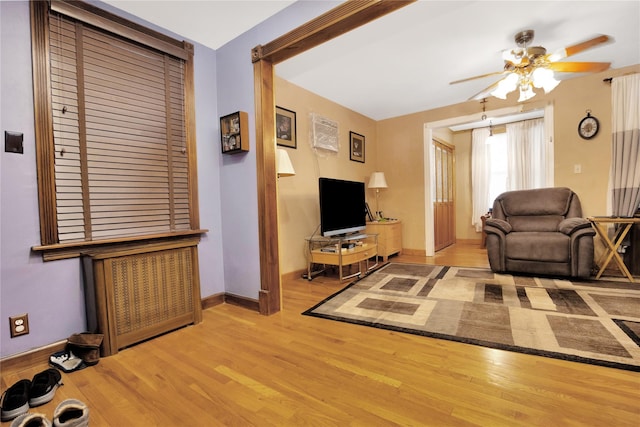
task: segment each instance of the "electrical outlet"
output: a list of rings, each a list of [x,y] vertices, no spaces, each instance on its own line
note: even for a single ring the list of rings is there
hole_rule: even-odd
[[[28,314],[24,314],[10,317],[10,328],[11,338],[13,338],[21,335],[25,335],[29,333]]]

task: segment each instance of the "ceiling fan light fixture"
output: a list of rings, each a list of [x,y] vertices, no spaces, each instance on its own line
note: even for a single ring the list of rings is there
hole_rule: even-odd
[[[527,85],[521,85],[520,88],[520,96],[518,100],[518,102],[523,102],[528,100],[532,98],[536,95],[532,88],[530,84],[525,84]]]
[[[543,88],[545,93],[549,93],[550,92],[557,87],[560,82],[554,78],[554,74],[553,71],[547,68],[538,68],[533,71],[532,75],[533,85],[537,88]]]
[[[523,61],[522,60],[525,55],[525,53],[524,49],[507,49],[502,52],[502,59],[509,62],[513,64],[519,64]]]
[[[525,30],[516,34],[514,39],[518,47],[501,51],[504,64],[502,71],[494,72],[452,82],[451,84],[497,75],[503,75],[502,79],[492,84],[469,99],[474,100],[483,98],[488,95],[501,99],[506,100],[509,93],[519,89],[519,102],[527,101],[537,95],[533,88],[543,89],[546,95],[554,90],[560,82],[555,77],[555,72],[571,73],[600,72],[610,68],[611,62],[555,62],[561,59],[571,56],[588,49],[598,46],[611,40],[610,36],[600,35],[590,39],[558,50],[551,54],[547,54],[547,49],[542,46],[529,46],[534,37],[534,30]]]
[[[491,95],[497,98],[502,99],[506,99],[508,93],[512,92],[517,88],[519,77],[516,73],[510,73],[509,75],[499,82],[497,88],[491,92]]]

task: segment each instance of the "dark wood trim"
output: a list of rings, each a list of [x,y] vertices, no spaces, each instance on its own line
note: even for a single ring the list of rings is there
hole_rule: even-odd
[[[174,167],[173,162],[174,155],[173,153],[174,143],[172,127],[173,114],[170,94],[171,90],[171,83],[170,74],[171,70],[170,63],[170,56],[166,54],[163,56],[164,66],[164,80],[166,120],[165,122],[166,136],[166,154],[168,174],[168,179],[169,183],[174,183]],[[169,215],[170,229],[174,230],[176,226],[175,213],[175,193],[173,185],[169,185]],[[186,94],[182,96],[184,100]]]
[[[260,311],[259,305],[259,301],[249,298],[228,293],[225,293],[224,298],[226,303],[235,305],[243,307],[255,311]]]
[[[190,226],[193,230],[199,229],[200,225],[199,214],[199,200],[198,195],[196,135],[195,104],[194,58],[194,45],[185,41],[183,44],[188,56],[184,64],[184,102],[185,110],[184,114],[186,138],[186,147],[188,159],[188,172],[189,204]]]
[[[75,22],[76,40],[75,52],[76,56],[76,79],[78,118],[78,137],[82,191],[82,199],[84,223],[84,240],[92,240],[93,232],[91,217],[91,200],[89,188],[89,172],[88,161],[87,138],[86,104],[85,91],[85,67],[80,64],[84,64],[84,50],[82,41],[84,36],[84,27],[81,23]]]
[[[56,204],[55,179],[55,146],[53,140],[53,120],[51,108],[51,85],[49,29],[49,18],[48,3],[43,1],[30,1],[32,50],[35,132],[40,231],[42,245],[58,243]]]
[[[261,60],[254,63],[254,78],[256,111],[262,111],[262,115],[256,115],[256,155],[258,198],[258,209],[261,214],[259,224],[261,287],[259,292],[260,312],[267,315],[280,311],[280,279],[278,249],[277,193],[276,188],[277,181],[275,159],[275,108],[273,90],[273,85],[264,82],[274,82],[273,66],[269,60]]]
[[[82,1],[70,0],[51,0],[51,10],[110,32],[136,42],[184,60],[188,58],[188,53],[184,49],[183,42],[177,40],[158,32],[101,9],[88,3]],[[49,2],[42,1],[47,8]]]
[[[225,294],[223,293],[219,293],[203,298],[202,299],[201,304],[202,310],[203,310],[217,306],[223,304],[225,301]]]
[[[259,303],[260,313],[268,315],[278,312],[281,308],[281,280],[279,270],[277,203],[277,180],[275,170],[275,129],[274,120],[275,112],[274,79],[273,68],[276,64],[414,2],[416,0],[353,0],[342,3],[335,8],[264,45],[255,46],[251,53],[251,59],[254,64],[254,86],[256,129],[256,155],[259,229],[260,279]]]
[[[112,239],[99,241],[80,242],[57,244],[44,246],[36,246],[32,247],[32,251],[37,252],[42,252],[43,261],[51,261],[78,257],[89,252],[99,250],[108,250],[116,247],[125,248],[129,245],[146,244],[150,245],[162,240],[177,240],[190,237],[199,239],[201,234],[208,232],[208,230],[189,230],[187,231],[145,236],[136,236],[125,238]]]
[[[17,371],[31,368],[35,366],[43,365],[43,366],[47,365],[51,354],[60,351],[65,350],[67,342],[66,338],[65,340],[61,341],[26,352],[7,357],[0,360],[0,364],[3,372],[12,371]]]
[[[417,0],[351,0],[343,3],[331,10],[264,45],[252,49],[252,58],[254,62],[263,59],[267,59],[276,64],[339,36],[376,19],[416,1]]]
[[[63,0],[52,1],[30,1],[33,72],[35,133],[41,239],[40,246],[34,246],[31,250],[42,252],[44,261],[72,258],[80,255],[84,247],[92,244],[105,245],[142,239],[138,237],[93,241],[77,242],[60,245],[58,231],[55,174],[55,145],[54,140],[51,90],[49,6],[54,11],[109,31],[118,28],[117,34],[149,47],[162,50],[167,54],[184,60],[185,144],[184,148],[188,157],[189,189],[189,217],[191,229],[185,234],[200,234],[199,225],[199,204],[198,200],[195,115],[194,74],[194,46],[190,43],[174,39],[146,28],[81,1]],[[185,235],[180,231],[157,235],[143,236],[143,239],[154,239],[160,237]],[[85,231],[85,239],[91,239],[91,231],[88,227]],[[85,144],[80,140],[81,156],[86,156],[86,151],[81,147]],[[83,127],[82,111],[79,111],[80,127]],[[85,215],[90,211],[85,204]],[[158,42],[154,44],[152,38],[157,38]],[[82,176],[86,181],[86,169]],[[86,217],[85,224],[90,224]],[[113,26],[108,23],[114,21]]]

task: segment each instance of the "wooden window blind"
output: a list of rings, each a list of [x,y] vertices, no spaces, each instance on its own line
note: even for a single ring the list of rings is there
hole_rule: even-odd
[[[55,208],[59,243],[108,239],[126,236],[152,235],[190,229],[189,163],[185,120],[185,64],[184,60],[94,27],[83,22],[49,11],[49,54],[54,153]]]

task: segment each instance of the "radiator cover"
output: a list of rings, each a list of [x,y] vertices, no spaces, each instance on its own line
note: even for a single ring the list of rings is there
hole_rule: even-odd
[[[124,248],[101,250],[84,256],[85,280],[85,291],[88,331],[103,333],[105,337],[101,350],[102,357],[117,353],[122,348],[189,324],[201,322],[202,317],[198,267],[197,239],[191,239],[140,245],[130,245]]]

